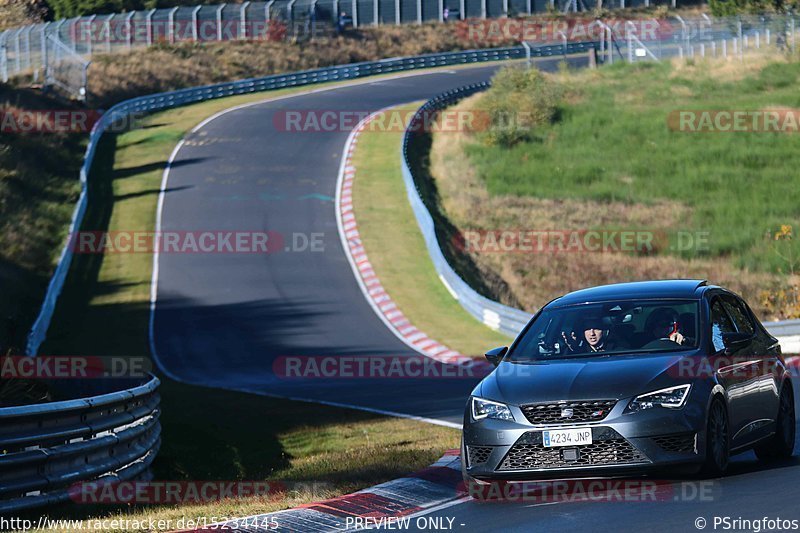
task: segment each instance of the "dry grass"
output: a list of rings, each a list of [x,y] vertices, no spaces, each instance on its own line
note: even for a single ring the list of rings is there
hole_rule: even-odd
[[[441,210],[458,229],[488,230],[517,228],[536,230],[579,230],[592,227],[651,228],[663,231],[680,230],[692,216],[692,208],[677,201],[662,199],[649,203],[595,200],[575,198],[542,198],[531,196],[491,195],[464,154],[469,143],[474,142],[471,134],[464,132],[441,132],[434,135],[430,156],[430,171],[435,180]],[[763,291],[764,287],[776,286],[780,281],[774,276],[764,273],[754,273],[733,267],[728,258],[690,259],[671,256],[639,256],[620,253],[497,253],[490,251],[470,250],[466,252],[485,280],[500,280],[489,285],[493,296],[510,305],[520,305],[531,312],[556,296],[584,287],[616,282],[668,278],[707,278],[743,294],[760,315],[773,316],[777,305],[770,305]],[[458,103],[458,109],[471,110],[480,105],[480,94]],[[636,187],[636,179],[630,176],[619,176],[620,187]],[[576,74],[582,81],[595,75],[590,72]]]

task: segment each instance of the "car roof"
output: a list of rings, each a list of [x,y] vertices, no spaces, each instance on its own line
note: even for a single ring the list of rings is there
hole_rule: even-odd
[[[709,287],[706,280],[692,279],[677,279],[673,280],[662,280],[622,283],[606,285],[583,289],[569,293],[551,302],[547,307],[615,300],[672,298],[677,299],[699,299],[705,289]]]

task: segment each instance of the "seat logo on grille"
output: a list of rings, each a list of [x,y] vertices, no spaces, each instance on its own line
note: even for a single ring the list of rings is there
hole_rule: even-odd
[[[574,414],[574,410],[571,408],[563,408],[561,411],[561,417],[564,418],[571,418]]]

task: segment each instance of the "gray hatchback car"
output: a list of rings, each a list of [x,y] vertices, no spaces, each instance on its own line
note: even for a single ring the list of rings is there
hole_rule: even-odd
[[[497,367],[474,388],[465,409],[462,440],[462,469],[466,482],[480,484],[497,480],[532,480],[547,477],[578,477],[642,472],[664,466],[686,465],[688,470],[723,475],[732,454],[753,448],[762,460],[790,457],[795,441],[795,408],[792,382],[777,340],[771,336],[739,296],[701,280],[669,280],[608,285],[574,292],[551,301],[534,316],[510,347],[496,348],[485,355]]]

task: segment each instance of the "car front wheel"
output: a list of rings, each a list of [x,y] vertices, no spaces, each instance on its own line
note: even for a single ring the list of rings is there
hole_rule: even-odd
[[[779,405],[779,409],[776,424],[776,431],[774,435],[766,441],[755,448],[755,453],[760,460],[765,461],[788,458],[792,455],[795,444],[796,423],[794,398],[791,386],[787,383],[782,388]]]
[[[728,467],[730,455],[730,446],[729,427],[727,411],[725,404],[721,399],[715,398],[712,402],[709,411],[708,421],[706,433],[706,457],[702,471],[704,475],[711,477],[718,477],[724,475]]]

